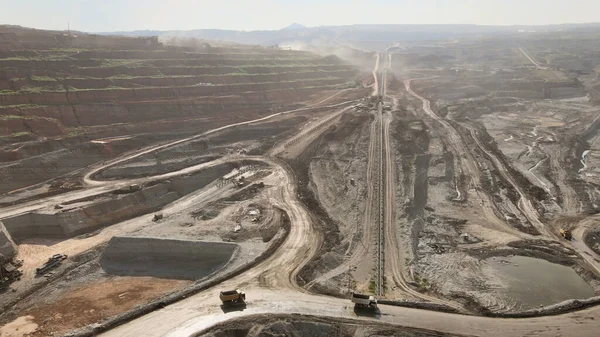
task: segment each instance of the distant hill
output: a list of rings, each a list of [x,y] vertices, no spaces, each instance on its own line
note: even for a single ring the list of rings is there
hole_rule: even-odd
[[[590,29],[600,30],[600,23],[582,24],[571,24],[540,26],[493,26],[471,25],[421,25],[383,24],[379,25],[367,24],[339,26],[306,27],[300,24],[295,23],[287,27],[277,30],[244,31],[209,29],[162,31],[150,30],[122,32],[110,32],[98,33],[105,35],[152,36],[171,36],[212,40],[219,40],[245,44],[276,45],[299,43],[330,46],[348,44],[361,47],[377,45],[385,46],[392,42],[399,42],[437,40],[445,40],[463,38],[470,38],[527,32],[563,31],[567,30]]]
[[[307,27],[301,24],[295,23],[292,24],[282,29],[283,30],[291,30],[306,29]]]

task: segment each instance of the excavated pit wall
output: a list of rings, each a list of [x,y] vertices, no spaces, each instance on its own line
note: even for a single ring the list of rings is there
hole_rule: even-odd
[[[175,191],[169,191],[169,184],[159,184],[131,194],[123,196],[117,199],[108,200],[85,207],[69,211],[52,214],[30,213],[4,220],[7,229],[16,242],[32,237],[70,237],[122,221],[157,210],[180,197]]]
[[[150,276],[163,278],[196,280],[209,275],[225,266],[239,249],[238,245],[233,243],[181,240],[147,237],[112,237],[102,255],[100,262],[103,269],[108,273],[114,275],[139,276]]]
[[[3,258],[8,259],[12,259],[17,253],[17,247],[3,224],[0,220],[0,263]]]
[[[23,240],[34,237],[52,237],[59,238],[72,237],[139,216],[160,210],[164,206],[186,195],[204,187],[231,171],[233,167],[231,164],[222,164],[207,168],[195,174],[172,179],[143,189],[137,192],[108,199],[104,199],[96,203],[79,208],[71,209],[66,209],[61,212],[47,214],[35,212],[28,213],[2,220],[9,235],[17,243]],[[239,163],[241,165],[259,164],[257,162],[246,160]],[[89,199],[84,197],[81,201]]]

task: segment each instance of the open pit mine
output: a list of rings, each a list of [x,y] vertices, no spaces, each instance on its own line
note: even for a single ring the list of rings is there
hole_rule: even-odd
[[[586,31],[523,34],[511,39],[501,35],[481,40],[402,42],[366,38],[337,48],[313,47],[303,50],[219,41],[131,37],[37,30],[0,25],[0,336],[376,336],[598,336],[600,329],[600,69],[598,36]]]

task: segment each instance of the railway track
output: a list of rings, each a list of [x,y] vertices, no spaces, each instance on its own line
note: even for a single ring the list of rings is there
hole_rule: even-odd
[[[376,222],[377,228],[377,255],[376,278],[376,295],[383,296],[385,291],[384,279],[385,271],[385,200],[385,185],[386,181],[385,176],[385,150],[383,124],[383,98],[385,94],[385,85],[386,71],[384,67],[381,72],[381,78],[379,82],[379,92],[381,99],[378,103],[377,116],[377,146],[378,178],[377,182],[378,204],[377,218]]]
[[[377,214],[377,258],[376,291],[376,295],[381,296],[384,294],[384,267],[385,263],[384,258],[384,215],[385,207],[384,186],[385,182],[384,175],[384,159],[383,126],[382,114],[383,102],[378,102],[377,131],[377,150],[378,174],[377,187],[378,199],[377,203],[378,207]]]

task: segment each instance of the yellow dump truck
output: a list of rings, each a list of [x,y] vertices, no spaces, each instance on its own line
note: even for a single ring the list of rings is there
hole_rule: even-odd
[[[220,292],[220,299],[224,305],[231,304],[240,304],[244,303],[246,298],[245,293],[241,291],[238,289],[235,290],[223,291]]]
[[[572,238],[571,232],[569,230],[565,229],[560,229],[560,234],[567,240],[571,240]]]

